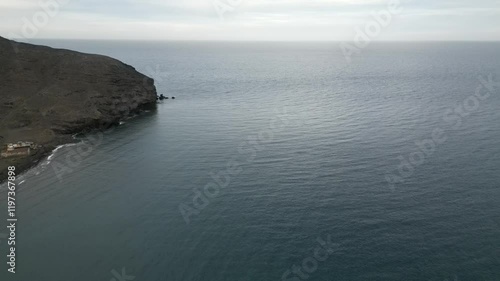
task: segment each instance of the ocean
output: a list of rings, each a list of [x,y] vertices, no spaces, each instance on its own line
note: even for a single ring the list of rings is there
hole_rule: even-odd
[[[432,281],[500,280],[500,83],[500,52],[500,43],[472,42],[401,42],[373,43],[347,60],[336,42],[153,42],[41,40],[34,43],[112,56],[155,79],[158,93],[172,98],[159,103],[157,109],[126,120],[115,129],[77,136],[81,144],[62,147],[40,165],[21,176],[17,197],[17,241],[16,274],[7,273],[7,230],[0,230],[0,280],[47,281],[69,280],[202,281],[312,280],[325,281],[383,280]],[[2,188],[0,221],[7,224],[6,192]]]

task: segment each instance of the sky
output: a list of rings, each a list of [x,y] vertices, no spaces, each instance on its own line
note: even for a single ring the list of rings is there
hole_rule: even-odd
[[[362,34],[367,34],[373,40],[410,41],[433,40],[461,40],[500,41],[500,0],[312,0],[0,0],[0,36],[21,39],[44,38],[71,39],[162,40],[297,41],[353,41]]]

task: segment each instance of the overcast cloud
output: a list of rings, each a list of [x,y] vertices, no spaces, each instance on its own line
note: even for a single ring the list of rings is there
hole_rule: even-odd
[[[292,40],[336,41],[353,39],[355,27],[361,27],[373,18],[370,13],[387,8],[388,0],[244,0],[231,11],[224,12],[224,20],[220,19],[212,0],[17,0],[0,0],[0,35],[6,37],[23,37],[28,24],[34,24],[36,32],[29,30],[30,36],[38,38],[126,39],[171,40]],[[402,13],[394,17],[389,26],[378,36],[376,40],[477,40],[496,41],[500,40],[500,0],[484,0],[472,1],[468,0],[442,1],[419,0],[409,1],[401,0],[401,5],[404,9]],[[57,1],[61,3],[57,14],[51,14],[47,23],[37,24],[35,15],[44,11],[42,6]],[[224,3],[237,2],[237,0],[217,0],[220,8]]]

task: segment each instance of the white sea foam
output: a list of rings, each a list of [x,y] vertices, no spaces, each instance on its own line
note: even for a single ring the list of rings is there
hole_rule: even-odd
[[[47,158],[48,162],[50,162],[53,158],[54,157],[56,152],[62,148],[67,147],[75,146],[79,144],[80,143],[69,143],[71,144],[66,144],[57,146]]]

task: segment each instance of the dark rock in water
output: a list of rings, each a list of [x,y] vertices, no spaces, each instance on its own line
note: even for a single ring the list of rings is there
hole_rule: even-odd
[[[172,97],[172,99],[175,99],[175,97]]]
[[[162,94],[156,99],[162,100],[167,99],[169,98],[167,97]]]
[[[157,95],[154,80],[138,72],[131,66],[106,56],[86,54],[73,51],[19,43],[0,37],[0,137],[2,143],[22,141],[33,141],[50,148],[67,140],[69,135],[87,130],[96,129],[116,124],[124,117],[136,113],[142,109],[155,107]],[[0,181],[4,180],[8,159],[0,159]]]

